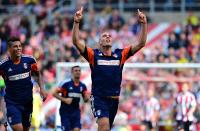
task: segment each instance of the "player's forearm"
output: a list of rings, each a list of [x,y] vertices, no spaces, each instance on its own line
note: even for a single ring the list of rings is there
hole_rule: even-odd
[[[136,45],[132,45],[131,50],[132,54],[134,54],[138,51],[145,46],[147,37],[147,23],[141,23],[141,28],[140,35],[138,41]]]
[[[64,101],[64,97],[61,96],[57,93],[53,93],[53,96],[59,100]]]
[[[84,102],[88,102],[90,98],[89,94],[85,93],[83,97],[84,98]]]
[[[40,90],[44,90],[44,85],[42,81],[41,74],[39,71],[36,73],[35,80],[38,84],[40,89]]]
[[[85,48],[85,45],[81,43],[79,36],[79,23],[75,22],[74,21],[72,32],[72,37],[73,43],[78,49],[81,53],[83,53]]]
[[[139,38],[139,44],[138,42],[139,46],[144,47],[146,43],[147,35],[147,23],[141,23],[141,30]]]
[[[54,95],[53,96],[59,100],[65,103],[66,104],[71,104],[72,102],[72,98],[65,98],[61,96],[56,92],[52,94]]]
[[[74,44],[78,44],[79,40],[79,23],[74,22],[72,32],[72,39]]]
[[[196,108],[197,107],[193,107],[189,110],[188,114],[192,114],[191,115],[195,112]]]
[[[0,97],[0,111],[3,111],[5,107],[4,108],[3,97]]]

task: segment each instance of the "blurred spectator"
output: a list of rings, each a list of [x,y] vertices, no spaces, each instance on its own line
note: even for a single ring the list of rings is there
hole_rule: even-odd
[[[33,88],[33,107],[32,120],[32,124],[31,124],[33,128],[35,131],[39,131],[40,126],[42,118],[42,114],[40,113],[41,111],[42,105],[42,101],[41,97],[39,93],[39,87],[35,87],[37,86],[36,84]]]
[[[140,30],[140,26],[137,20],[137,17],[134,13],[131,18],[130,18],[128,23],[130,27],[129,27],[132,32],[134,35],[138,34]]]
[[[109,27],[110,29],[114,29],[118,31],[124,24],[125,22],[124,18],[121,16],[118,10],[114,10],[112,13],[112,14],[109,19],[108,22]]]
[[[174,48],[175,50],[179,49],[179,45],[178,40],[176,37],[176,34],[173,32],[172,31],[169,35],[168,44],[168,48]]]

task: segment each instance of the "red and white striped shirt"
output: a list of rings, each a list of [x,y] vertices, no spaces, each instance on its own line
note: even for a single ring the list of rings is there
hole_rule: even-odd
[[[177,95],[176,100],[176,109],[177,113],[176,116],[176,120],[187,121],[193,121],[194,119],[194,115],[189,113],[188,115],[188,113],[193,106],[195,109],[196,105],[196,100],[194,94],[188,91],[189,92],[183,93],[182,92]]]

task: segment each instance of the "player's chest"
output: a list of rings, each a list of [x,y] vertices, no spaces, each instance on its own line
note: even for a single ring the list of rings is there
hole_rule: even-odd
[[[27,63],[23,62],[21,62],[18,64],[14,64],[11,62],[9,62],[5,68],[4,71],[4,73],[6,76],[10,76],[23,73],[27,73],[30,72],[31,68],[31,65]]]
[[[81,93],[83,92],[83,87],[81,85],[77,86],[73,85],[69,85],[66,87],[68,92],[72,92]]]
[[[68,86],[67,88],[68,96],[71,97],[75,97],[80,98],[82,96],[83,88],[82,86],[75,86],[71,85],[73,86]]]
[[[104,57],[99,56],[97,57],[96,57],[93,70],[95,72],[98,74],[111,75],[111,74],[114,75],[112,74],[118,75],[118,73],[121,73],[121,62],[119,57]]]
[[[98,66],[111,66],[116,67],[120,65],[120,55],[119,57],[116,53],[115,55],[109,56],[109,57],[101,55],[96,55],[95,60],[95,64]]]
[[[178,99],[178,104],[184,107],[186,107],[190,106],[190,105],[192,101],[191,102],[191,98],[188,94],[188,96],[179,96]]]

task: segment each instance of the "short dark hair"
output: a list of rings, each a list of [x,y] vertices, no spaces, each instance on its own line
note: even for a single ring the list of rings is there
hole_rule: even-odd
[[[71,72],[72,70],[73,72],[74,68],[82,68],[80,66],[76,65],[75,67],[74,65],[71,69]]]
[[[18,37],[10,37],[8,40],[8,47],[11,47],[13,43],[13,42],[17,41],[21,41],[20,40]]]

